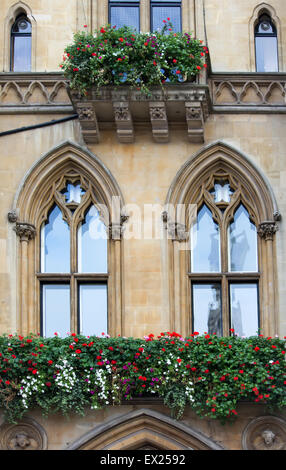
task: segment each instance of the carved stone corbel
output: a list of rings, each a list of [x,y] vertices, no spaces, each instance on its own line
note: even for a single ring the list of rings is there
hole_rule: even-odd
[[[188,137],[190,142],[195,143],[204,143],[204,119],[202,107],[201,102],[185,102],[186,114],[186,120],[188,128]]]
[[[278,229],[278,226],[276,222],[274,221],[265,221],[260,224],[259,224],[257,232],[259,236],[267,241],[268,240],[273,240],[274,235]]]
[[[18,219],[18,215],[16,210],[12,210],[8,212],[7,217],[9,222],[12,223],[16,223]]]
[[[163,143],[169,141],[169,136],[168,121],[167,116],[166,107],[164,102],[149,102],[149,110],[152,128],[153,137],[156,142]]]
[[[82,131],[83,137],[86,143],[98,143],[100,138],[99,131],[98,123],[96,115],[95,108],[92,102],[81,102],[83,103],[78,103],[76,107]]]
[[[16,222],[14,229],[21,242],[23,241],[27,241],[27,242],[35,238],[36,234],[36,230],[35,226],[29,223],[21,222]]]
[[[121,143],[132,143],[134,140],[134,131],[132,118],[128,102],[113,102],[114,117],[117,129],[117,137]]]

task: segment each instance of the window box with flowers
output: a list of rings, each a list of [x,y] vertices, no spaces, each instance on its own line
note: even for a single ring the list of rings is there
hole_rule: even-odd
[[[40,407],[46,416],[52,412],[59,412],[65,415],[75,412],[84,415],[88,409],[95,410],[108,406],[123,404],[126,401],[147,397],[160,398],[171,411],[174,418],[181,418],[186,407],[190,407],[200,416],[219,420],[224,423],[233,421],[238,416],[238,404],[243,401],[263,404],[273,410],[281,409],[286,406],[285,385],[285,339],[265,337],[261,335],[245,338],[234,335],[227,337],[205,334],[200,335],[196,332],[186,338],[174,332],[165,332],[155,338],[153,334],[140,338],[109,337],[105,335],[101,337],[86,337],[74,334],[61,338],[56,334],[51,338],[43,338],[39,336],[0,336],[0,407],[5,411],[7,421],[17,421],[34,408]]]
[[[105,121],[125,122],[123,128],[129,121],[131,130],[133,122],[137,120],[136,109],[132,106],[132,116],[130,109],[130,102],[149,102],[151,120],[161,121],[161,126],[166,128],[168,119],[165,105],[166,101],[173,102],[180,102],[180,109],[171,110],[171,116],[175,113],[177,121],[183,111],[184,122],[195,118],[195,112],[190,113],[190,108],[199,109],[198,119],[202,121],[205,117],[209,99],[207,86],[198,83],[197,78],[206,71],[208,49],[200,40],[193,38],[189,33],[174,33],[170,22],[166,20],[164,26],[160,32],[138,33],[127,27],[117,29],[110,26],[103,27],[93,35],[86,31],[76,33],[72,44],[67,46],[60,66],[69,82],[70,96],[83,124],[83,130],[89,130],[86,135],[91,136],[91,122],[94,122],[94,131],[90,141],[96,142],[99,138],[99,123],[101,119]],[[106,116],[108,106],[102,113],[102,103],[109,101],[113,103],[113,116]],[[94,103],[101,102],[100,111],[96,111]],[[131,131],[129,141],[133,141],[134,136]],[[154,111],[154,102],[159,103]],[[165,141],[169,138],[166,132]],[[117,104],[124,102],[123,106]],[[178,96],[183,91],[184,95]],[[101,112],[103,116],[97,114]],[[156,131],[154,136],[156,141]]]

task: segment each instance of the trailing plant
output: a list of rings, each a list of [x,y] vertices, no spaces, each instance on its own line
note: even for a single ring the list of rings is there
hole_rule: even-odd
[[[152,333],[142,339],[137,338],[109,337],[107,335],[87,337],[72,333],[61,339],[57,334],[51,338],[45,338],[35,335],[25,337],[18,335],[5,335],[0,337],[0,405],[9,421],[16,421],[33,408],[40,407],[46,417],[49,413],[58,412],[67,415],[74,412],[84,414],[87,408],[95,410],[103,407],[121,404],[123,400],[131,400],[137,397],[160,397],[170,409],[174,418],[180,418],[187,406],[198,414],[223,421],[231,421],[237,416],[239,403],[244,400],[255,403],[263,403],[271,409],[283,408],[286,404],[285,385],[285,339],[265,337],[261,335],[247,338],[240,338],[231,331],[232,335],[228,337],[205,334],[200,335],[196,332],[186,338],[174,332],[161,333],[156,339]]]
[[[96,89],[108,85],[118,86],[123,84],[134,87],[149,95],[151,86],[178,83],[193,80],[206,65],[205,58],[209,51],[200,40],[193,38],[190,34],[173,32],[172,25],[169,20],[164,20],[163,30],[150,33],[139,33],[127,27],[116,28],[109,25],[101,28],[93,34],[86,31],[76,33],[72,44],[68,45],[65,49],[62,63],[60,65],[65,75],[69,80],[70,87],[84,96],[91,87]]]

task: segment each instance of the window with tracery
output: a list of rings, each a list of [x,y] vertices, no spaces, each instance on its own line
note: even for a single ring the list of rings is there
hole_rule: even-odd
[[[82,176],[71,173],[60,178],[53,186],[53,191],[45,209],[40,229],[40,271],[38,275],[40,286],[41,318],[41,334],[45,336],[52,336],[55,332],[64,337],[68,332],[75,331],[84,335],[99,335],[103,332],[107,333],[108,327],[107,296],[108,272],[108,235],[106,229],[106,216],[98,205],[95,192],[90,183]]]
[[[247,336],[256,335],[260,326],[259,311],[259,283],[260,277],[258,255],[258,238],[257,234],[255,210],[240,182],[231,174],[221,172],[212,175],[203,183],[197,201],[197,218],[191,228],[190,237],[191,252],[190,261],[191,304],[193,331],[215,333],[222,336],[225,330],[233,329],[241,336]]]

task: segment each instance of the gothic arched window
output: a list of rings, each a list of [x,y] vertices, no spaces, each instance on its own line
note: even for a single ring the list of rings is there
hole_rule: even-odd
[[[20,14],[16,19],[11,29],[11,49],[10,66],[10,70],[16,72],[25,72],[31,70],[31,60],[32,38],[32,28],[31,24],[26,15]]]
[[[275,25],[268,14],[264,13],[259,17],[258,22],[255,27],[255,44],[256,66],[256,72],[278,72],[278,52],[277,31]]]

